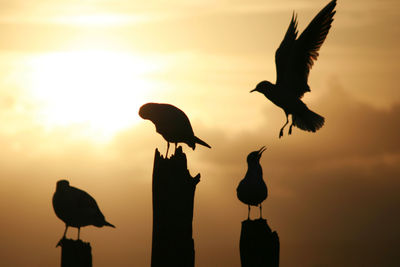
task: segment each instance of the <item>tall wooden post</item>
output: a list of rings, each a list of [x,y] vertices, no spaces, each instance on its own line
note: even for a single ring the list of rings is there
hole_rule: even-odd
[[[193,204],[196,186],[200,180],[200,173],[193,177],[191,176],[187,168],[187,161],[186,156],[182,151],[182,147],[178,147],[175,154],[169,158],[163,158],[157,148],[155,153],[152,184],[153,198],[153,229],[152,244],[151,267],[168,266],[193,267],[195,255],[194,246],[194,241],[192,237]]]
[[[83,242],[82,240],[75,240],[63,238],[59,242],[57,246],[61,246],[62,249],[61,254],[61,267],[92,267],[92,259],[91,248],[90,243]]]
[[[242,225],[240,241],[240,247],[241,267],[279,267],[279,259],[280,247],[278,235],[276,231],[272,232],[265,219],[260,218],[256,220],[246,220],[242,222]]]

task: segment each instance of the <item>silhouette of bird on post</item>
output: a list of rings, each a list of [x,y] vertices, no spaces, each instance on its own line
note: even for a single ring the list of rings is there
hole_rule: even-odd
[[[65,237],[69,226],[78,228],[78,241],[80,238],[80,228],[85,226],[92,225],[98,227],[108,226],[116,228],[115,226],[106,221],[104,216],[100,210],[94,198],[84,191],[74,187],[70,186],[68,180],[58,180],[56,187],[56,191],[53,196],[53,207],[57,217],[65,223],[66,227],[63,236],[64,239]]]
[[[284,38],[275,54],[275,58],[277,77],[276,84],[273,84],[268,81],[261,81],[251,92],[257,91],[263,94],[272,102],[283,109],[287,119],[280,131],[279,138],[283,136],[283,130],[289,122],[288,114],[292,114],[292,122],[289,129],[289,136],[292,131],[292,125],[304,130],[314,132],[321,128],[324,123],[324,118],[310,110],[301,100],[305,92],[310,92],[310,88],[308,85],[308,78],[311,67],[319,54],[318,52],[324,41],[329,31],[335,12],[336,0],[333,0],[322,9],[310,23],[300,36],[297,39],[297,15],[293,13],[292,18]]]
[[[156,132],[162,135],[167,142],[167,148],[166,157],[168,156],[168,152],[170,143],[175,143],[175,150],[176,152],[177,143],[185,143],[194,150],[196,146],[196,143],[207,147],[211,148],[207,143],[195,136],[188,118],[184,112],[178,108],[174,106],[169,104],[153,103],[147,103],[142,106],[139,111],[139,115],[144,119],[149,120],[153,122],[156,128]]]
[[[262,167],[259,162],[263,152],[267,149],[263,146],[260,150],[251,152],[247,157],[247,161],[248,167],[246,174],[243,180],[241,180],[237,188],[237,196],[240,201],[248,205],[248,219],[250,219],[250,206],[259,206],[260,210],[260,218],[262,218],[262,208],[261,203],[267,198],[268,194],[267,187],[263,179]]]

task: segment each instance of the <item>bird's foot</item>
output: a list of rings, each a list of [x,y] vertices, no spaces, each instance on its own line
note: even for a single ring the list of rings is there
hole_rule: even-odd
[[[283,129],[281,129],[279,134],[279,138],[281,138],[283,135]]]

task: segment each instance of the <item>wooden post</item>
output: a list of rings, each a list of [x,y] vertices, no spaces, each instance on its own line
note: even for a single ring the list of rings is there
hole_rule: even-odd
[[[279,253],[280,247],[278,235],[276,231],[272,232],[265,219],[260,218],[256,220],[246,220],[242,222],[242,225],[240,241],[240,247],[241,267],[279,267]]]
[[[61,267],[92,267],[92,259],[91,248],[90,243],[83,242],[82,240],[75,240],[63,238],[59,242],[57,246],[61,246],[62,250],[61,255]]]
[[[193,211],[194,195],[197,183],[200,181],[200,173],[193,177],[191,176],[187,168],[187,161],[186,156],[182,151],[182,147],[178,147],[175,154],[169,158],[163,158],[156,148],[154,162],[152,188],[153,194],[153,228],[152,245],[151,266],[154,267],[164,266],[193,267],[195,255],[194,246],[194,241],[192,237],[192,229]]]

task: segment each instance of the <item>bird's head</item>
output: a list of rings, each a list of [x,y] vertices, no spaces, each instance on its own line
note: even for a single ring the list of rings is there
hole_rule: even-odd
[[[259,162],[260,158],[261,158],[262,154],[266,149],[266,147],[264,146],[262,147],[258,151],[254,151],[249,154],[247,158],[247,161],[249,164],[253,162]]]
[[[67,180],[62,179],[64,180],[59,180],[56,185],[56,189],[57,191],[59,190],[63,190],[69,187],[69,181]]]
[[[149,120],[151,118],[155,108],[155,106],[158,104],[154,103],[147,103],[143,105],[142,105],[139,110],[139,115],[141,118]]]
[[[270,89],[272,89],[274,85],[268,81],[263,81],[259,83],[258,83],[255,89],[251,90],[250,93],[253,92],[259,92],[265,95],[268,95],[268,91],[269,93]]]

